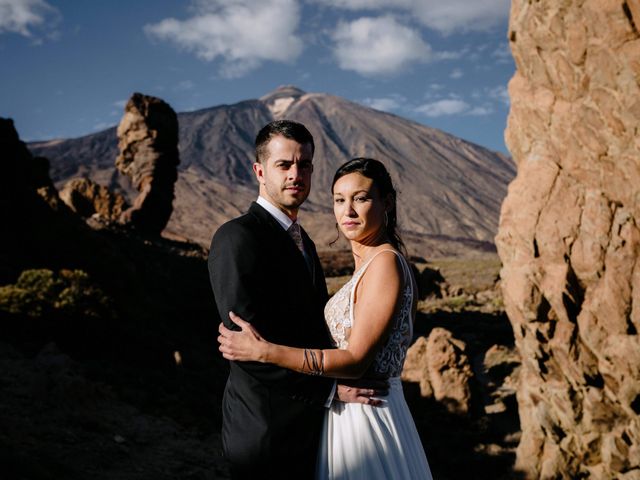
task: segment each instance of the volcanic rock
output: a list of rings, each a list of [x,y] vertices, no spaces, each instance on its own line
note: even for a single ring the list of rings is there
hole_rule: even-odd
[[[427,337],[419,337],[409,349],[408,349],[402,374],[402,380],[406,382],[411,382],[419,384],[421,396],[428,398],[433,397],[433,389],[430,383],[428,365]]]
[[[73,215],[59,198],[58,193],[48,175],[48,162],[46,158],[33,156],[19,137],[12,120],[0,118],[0,155],[3,172],[0,176],[0,223],[5,234],[0,235],[0,284],[16,278],[25,266],[37,264],[42,258],[48,256],[51,245],[57,242],[57,234],[61,228],[66,228],[70,223],[74,223]]]
[[[511,104],[506,140],[517,165],[517,176],[502,207],[497,247],[504,266],[501,273],[504,302],[522,360],[518,400],[522,431],[516,465],[530,478],[640,478],[640,228],[640,145],[638,134],[640,115],[640,2],[604,0],[535,2],[512,0],[509,36],[517,70],[509,85]]]
[[[421,395],[425,397],[434,397],[437,401],[442,402],[451,413],[460,414],[467,414],[470,408],[471,400],[470,381],[473,375],[466,351],[466,345],[463,341],[454,338],[451,332],[443,328],[438,327],[433,329],[427,338],[421,337],[412,345],[408,351],[402,375],[402,380],[419,383]]]
[[[78,178],[69,181],[59,193],[61,199],[76,213],[85,219],[95,214],[98,214],[106,219],[114,221],[118,219],[126,206],[126,202],[123,196],[117,193],[113,193],[106,187],[98,184],[87,178]]]
[[[126,104],[125,113],[118,127],[118,133],[120,153],[116,160],[116,167],[122,173],[130,177],[134,186],[140,193],[133,202],[133,206],[123,212],[120,219],[123,224],[132,226],[138,230],[147,234],[158,235],[165,227],[171,215],[174,196],[174,184],[177,179],[177,167],[179,163],[178,142],[178,123],[176,114],[168,104],[157,98],[135,92]]]

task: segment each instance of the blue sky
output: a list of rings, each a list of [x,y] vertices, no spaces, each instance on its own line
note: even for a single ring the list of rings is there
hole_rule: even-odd
[[[118,124],[127,98],[135,91],[160,97],[180,112],[257,98],[281,85],[293,84],[308,92],[325,92],[406,117],[506,154],[503,136],[508,110],[507,83],[515,69],[506,38],[510,0],[144,0],[140,1],[0,0],[0,116],[13,118],[21,138],[26,141],[77,137]]]

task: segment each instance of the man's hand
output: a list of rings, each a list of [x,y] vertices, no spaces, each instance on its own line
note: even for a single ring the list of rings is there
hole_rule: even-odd
[[[359,379],[361,380],[349,381],[343,380],[337,385],[336,396],[337,400],[347,403],[361,403],[375,406],[379,406],[384,403],[384,400],[376,397],[385,396],[388,392],[388,382],[384,380]]]

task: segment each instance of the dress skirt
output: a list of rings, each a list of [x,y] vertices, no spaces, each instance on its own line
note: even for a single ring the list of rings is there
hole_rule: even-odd
[[[335,402],[325,417],[316,474],[318,480],[370,480],[405,479],[409,480],[432,479],[431,473],[423,447],[404,397],[400,377],[390,378],[389,394],[383,398],[386,402],[380,406],[372,406],[364,404]]]

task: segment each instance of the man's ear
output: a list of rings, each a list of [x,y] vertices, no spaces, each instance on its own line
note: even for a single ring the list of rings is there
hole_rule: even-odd
[[[264,167],[261,163],[257,162],[256,161],[253,165],[253,170],[259,183],[262,184],[266,183],[265,182],[264,175]]]

